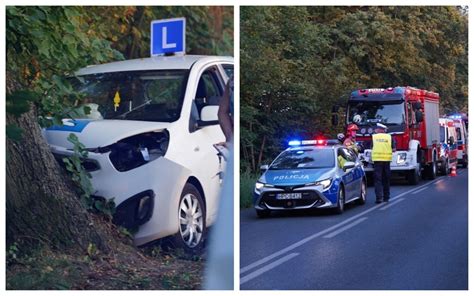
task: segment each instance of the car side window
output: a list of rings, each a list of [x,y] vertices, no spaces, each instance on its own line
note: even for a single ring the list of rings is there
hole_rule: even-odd
[[[200,78],[197,86],[195,98],[192,103],[191,112],[190,123],[189,128],[190,132],[194,132],[196,129],[195,127],[197,122],[200,118],[201,111],[205,106],[212,105],[218,106],[221,98],[223,94],[223,85],[221,81],[222,80],[218,71],[217,67],[213,66],[203,72]]]
[[[234,66],[231,64],[223,64],[222,66],[228,78],[229,78],[234,75]]]

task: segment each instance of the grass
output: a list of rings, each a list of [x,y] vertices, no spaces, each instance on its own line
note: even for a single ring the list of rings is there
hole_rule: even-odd
[[[240,178],[240,208],[250,208],[252,205],[252,197],[255,185],[255,183],[259,176],[256,174],[250,173],[244,172],[246,173],[241,173]]]

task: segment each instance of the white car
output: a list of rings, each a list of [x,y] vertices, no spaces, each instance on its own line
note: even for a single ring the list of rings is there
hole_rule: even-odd
[[[45,130],[44,134],[53,153],[58,156],[71,155],[73,146],[66,138],[73,132],[89,151],[89,156],[84,165],[91,175],[96,196],[114,200],[117,206],[114,221],[122,226],[138,229],[134,237],[135,245],[141,245],[163,237],[172,236],[173,243],[191,253],[202,249],[207,227],[213,223],[217,215],[219,191],[221,186],[221,177],[226,162],[218,156],[213,144],[226,141],[217,120],[218,103],[223,94],[225,84],[233,71],[233,57],[183,55],[155,57],[117,62],[83,68],[76,73],[78,80],[72,83],[86,95],[85,101],[91,108],[91,112],[84,119],[64,120],[64,126],[55,126]]]

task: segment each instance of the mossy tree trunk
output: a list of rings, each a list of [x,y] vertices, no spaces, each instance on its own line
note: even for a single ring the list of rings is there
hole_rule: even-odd
[[[23,129],[22,141],[17,142],[7,138],[6,165],[6,220],[7,246],[17,241],[28,242],[40,242],[45,243],[54,248],[76,248],[80,251],[86,249],[91,242],[103,251],[107,251],[106,239],[100,230],[96,229],[90,215],[80,203],[73,186],[51,153],[45,140],[42,136],[40,127],[37,121],[36,110],[33,106],[30,111],[17,118],[7,114],[7,124],[14,124]]]

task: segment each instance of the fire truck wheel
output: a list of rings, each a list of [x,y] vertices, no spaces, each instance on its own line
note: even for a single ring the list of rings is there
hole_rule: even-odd
[[[419,169],[413,169],[408,172],[408,181],[410,185],[417,185],[420,181],[421,178],[420,171]]]
[[[426,175],[427,179],[432,180],[436,178],[436,174],[437,170],[436,165],[436,160],[435,158],[432,162],[425,167]]]

